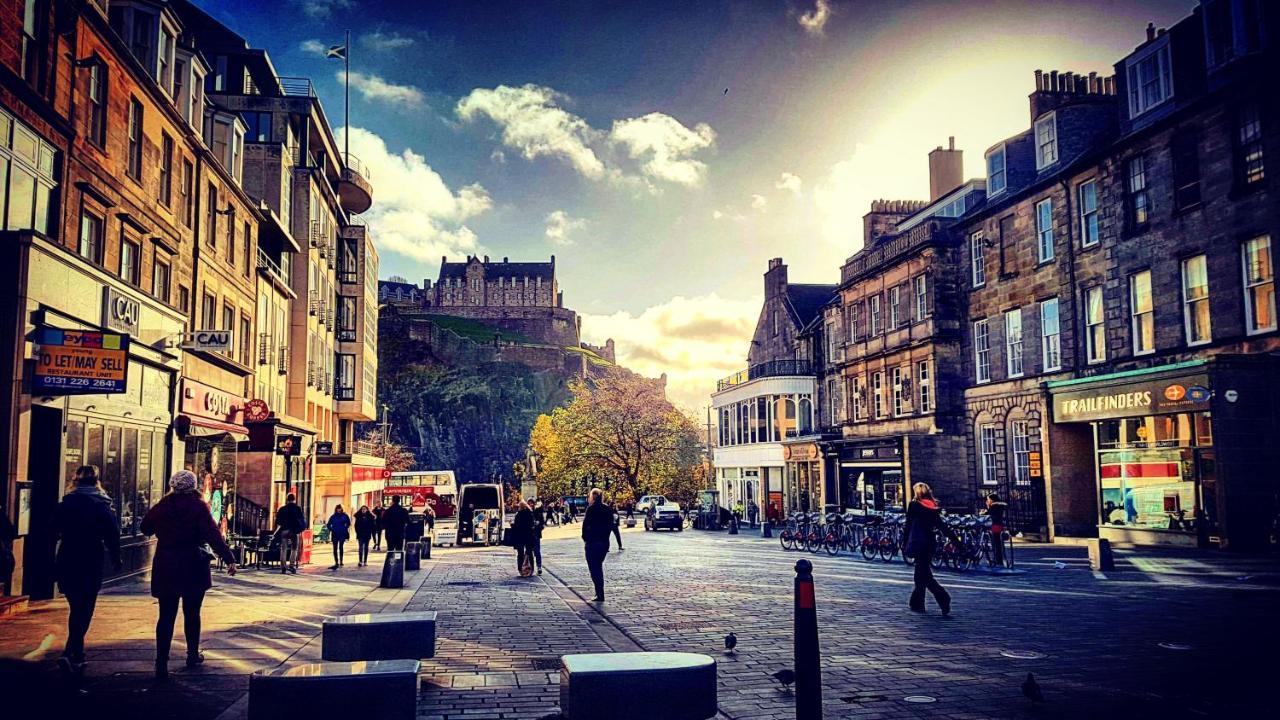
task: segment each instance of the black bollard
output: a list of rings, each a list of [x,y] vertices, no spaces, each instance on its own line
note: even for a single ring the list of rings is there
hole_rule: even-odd
[[[738,520],[736,515],[732,515],[730,521],[728,534],[733,535],[738,534]]]
[[[820,662],[815,592],[811,562],[802,558],[795,565],[796,574],[794,596],[794,662],[796,705],[796,720],[822,720]]]
[[[771,520],[767,518],[762,522],[762,527],[761,538],[771,538],[773,537],[771,529]]]

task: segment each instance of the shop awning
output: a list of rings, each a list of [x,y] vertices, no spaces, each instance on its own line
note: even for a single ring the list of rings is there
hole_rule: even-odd
[[[378,480],[367,480],[353,481],[351,487],[351,493],[353,496],[382,491],[386,482],[380,479]]]
[[[188,423],[187,436],[210,437],[221,435],[229,435],[237,441],[248,441],[248,429],[240,425],[184,415],[180,415],[179,420]]]

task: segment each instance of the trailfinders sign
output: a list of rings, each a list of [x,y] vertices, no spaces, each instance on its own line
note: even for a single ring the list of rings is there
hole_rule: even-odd
[[[37,328],[33,338],[35,363],[32,378],[32,393],[57,395],[78,394],[104,394],[123,393],[127,391],[128,354],[130,337],[124,334],[92,331],[67,330],[48,327]]]
[[[1209,410],[1212,395],[1207,374],[1199,374],[1171,379],[1152,380],[1053,393],[1054,422],[1077,422]]]

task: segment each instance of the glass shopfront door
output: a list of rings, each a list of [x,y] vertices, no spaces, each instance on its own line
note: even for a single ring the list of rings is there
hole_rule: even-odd
[[[1198,519],[1199,544],[1203,547],[1217,547],[1220,543],[1219,512],[1219,484],[1217,480],[1215,452],[1211,449],[1198,450],[1196,463],[1199,473],[1200,515]]]
[[[1204,471],[1202,464],[1206,451],[1211,461],[1212,450],[1197,446],[1211,443],[1210,419],[1207,413],[1182,413],[1167,415],[1107,420],[1096,423],[1097,468],[1100,494],[1101,525],[1106,526],[1187,533],[1200,532],[1197,527],[1202,512]],[[1215,496],[1214,513],[1216,518],[1216,483],[1213,483]]]

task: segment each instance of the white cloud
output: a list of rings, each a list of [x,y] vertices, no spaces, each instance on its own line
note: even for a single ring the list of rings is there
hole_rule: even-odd
[[[637,315],[627,312],[618,312],[611,315],[582,314],[584,341],[599,345],[609,338],[615,339],[619,364],[647,376],[656,377],[665,372],[668,376],[668,397],[687,410],[697,412],[708,403],[717,381],[745,367],[749,344],[760,310],[760,299],[732,300],[712,294],[689,298],[678,296],[662,304],[649,307]]]
[[[832,9],[829,0],[816,0],[814,8],[801,14],[798,18],[799,23],[806,33],[817,36],[823,34],[826,24],[830,18]]]
[[[556,210],[546,216],[545,221],[545,236],[556,245],[566,246],[574,243],[571,234],[586,227],[587,223],[585,219],[571,217],[564,210]]]
[[[903,162],[903,144],[877,141],[870,144],[857,143],[853,155],[834,164],[826,177],[815,186],[814,195],[821,225],[821,235],[828,242],[851,254],[861,246],[863,234],[862,218],[870,209],[871,202],[876,199],[924,199],[927,183],[921,183],[922,168]]]
[[[506,156],[501,149],[494,149],[490,155],[490,160],[495,163],[500,164],[506,164]]]
[[[408,107],[415,107],[421,105],[425,100],[425,95],[421,90],[413,86],[396,84],[376,75],[352,71],[350,74],[351,86],[361,94],[367,100],[384,102],[394,105],[400,105]],[[345,71],[339,70],[336,77],[341,84],[345,79]]]
[[[304,53],[316,55],[322,57],[326,56],[329,46],[319,40],[313,39],[308,39],[299,43],[299,49]]]
[[[383,51],[399,49],[411,46],[415,43],[414,38],[402,35],[396,32],[375,31],[361,35],[359,41],[361,46],[374,51]]]
[[[300,5],[302,10],[307,16],[318,19],[330,17],[335,11],[348,9],[352,7],[354,3],[350,0],[295,0],[296,4]]]
[[[559,106],[560,95],[550,88],[529,84],[519,87],[499,86],[493,89],[477,88],[457,103],[456,113],[463,121],[472,121],[485,116],[501,127],[504,146],[520,151],[526,159],[553,157],[564,160],[589,179],[599,179],[605,175],[604,165],[590,145],[600,134],[584,120]]]
[[[801,178],[794,174],[789,172],[783,172],[780,176],[779,180],[775,182],[775,189],[788,191],[797,196],[802,195],[802,183]]]
[[[641,162],[641,171],[648,177],[686,186],[695,187],[702,184],[706,173],[706,164],[693,157],[697,152],[713,147],[716,133],[708,124],[700,123],[691,129],[666,114],[653,112],[638,118],[615,121],[609,135],[610,141],[624,149],[631,158]]]
[[[767,198],[758,194],[752,194],[751,206],[755,211],[763,212],[767,210],[768,202]]]
[[[718,210],[713,210],[712,214],[713,220],[718,220],[722,219],[726,216],[722,211]]]
[[[423,156],[408,148],[398,154],[390,152],[382,138],[363,128],[352,128],[350,139],[351,152],[368,168],[374,191],[374,204],[362,217],[369,222],[374,239],[381,250],[395,253],[425,263],[437,262],[442,255],[476,254],[480,247],[477,236],[464,222],[491,209],[492,201],[486,190],[478,184],[465,185],[456,191],[451,190],[440,175],[429,166]],[[338,145],[344,143],[345,129],[338,130]]]

